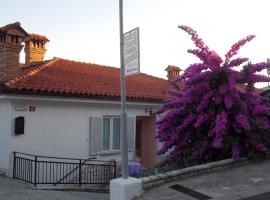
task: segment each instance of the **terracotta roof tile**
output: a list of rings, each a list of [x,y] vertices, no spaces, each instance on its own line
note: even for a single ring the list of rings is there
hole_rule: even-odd
[[[12,80],[6,81],[4,92],[37,94],[56,95],[68,95],[84,97],[95,97],[116,99],[120,99],[120,73],[119,68],[110,67],[101,65],[73,61],[57,58],[45,61],[28,68],[20,68],[20,76]],[[142,73],[137,75],[131,76],[126,78],[126,94],[128,100],[140,101],[161,102],[168,96],[167,92],[170,86],[169,81]]]

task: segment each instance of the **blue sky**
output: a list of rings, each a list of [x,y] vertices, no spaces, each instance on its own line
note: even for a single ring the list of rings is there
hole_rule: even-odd
[[[187,54],[186,50],[194,47],[188,35],[176,27],[181,24],[188,25],[194,28],[211,48],[223,56],[234,42],[250,34],[255,34],[257,37],[240,51],[241,56],[250,57],[253,62],[266,60],[270,55],[270,29],[268,23],[270,17],[268,0],[262,0],[256,1],[252,0],[184,0],[124,0],[124,32],[140,26],[141,58],[141,72],[165,78],[166,74],[164,70],[168,64],[176,65],[184,69],[190,64],[198,61],[191,55]],[[46,58],[58,57],[119,67],[119,33],[118,0],[23,0],[1,1],[0,14],[0,26],[17,21],[21,22],[26,31],[46,35],[50,40],[47,46]]]

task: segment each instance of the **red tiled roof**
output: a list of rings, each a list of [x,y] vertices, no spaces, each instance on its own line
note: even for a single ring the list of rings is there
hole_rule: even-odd
[[[34,40],[44,42],[49,42],[49,40],[46,36],[32,33],[28,35],[30,36],[26,39],[29,40]]]
[[[45,61],[30,67],[20,69],[20,76],[15,79],[5,82],[5,86],[2,92],[13,93],[36,94],[51,95],[77,96],[84,97],[119,99],[120,97],[120,75],[119,68],[110,67],[94,64],[78,62],[57,58]],[[168,90],[170,86],[169,81],[142,73],[137,75],[131,76],[126,78],[126,94],[128,100],[137,101],[162,102],[166,98]]]

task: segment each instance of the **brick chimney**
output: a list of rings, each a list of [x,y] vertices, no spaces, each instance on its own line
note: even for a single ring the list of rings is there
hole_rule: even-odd
[[[182,71],[179,67],[171,65],[167,65],[169,66],[164,70],[167,71],[167,76],[168,80],[172,80],[179,76],[181,71]]]
[[[46,36],[35,34],[29,34],[29,38],[28,36],[25,40],[25,66],[27,67],[38,62],[43,61],[46,50],[45,48],[45,44],[49,41]]]
[[[19,22],[14,23],[6,25],[7,26],[1,27],[0,28],[0,82],[15,78],[19,75],[19,60],[20,52],[23,47],[22,43],[24,39],[28,36],[28,33],[21,27]]]

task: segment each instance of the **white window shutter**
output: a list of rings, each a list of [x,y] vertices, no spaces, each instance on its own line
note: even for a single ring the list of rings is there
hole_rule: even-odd
[[[102,129],[102,117],[90,117],[90,155],[94,155],[101,151],[101,147]]]
[[[127,117],[127,129],[128,145],[128,149],[133,150],[135,149],[135,119],[136,121],[135,117]]]

